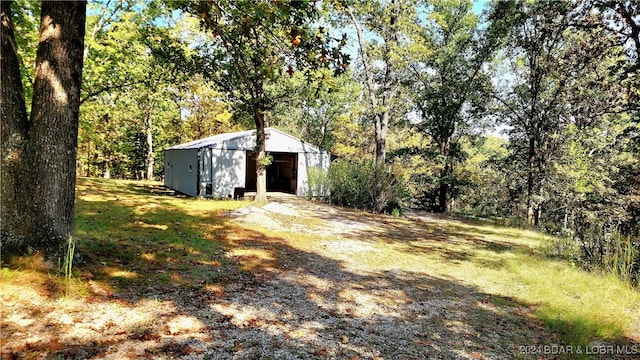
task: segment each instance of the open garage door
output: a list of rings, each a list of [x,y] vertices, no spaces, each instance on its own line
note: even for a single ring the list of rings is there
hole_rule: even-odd
[[[267,168],[267,191],[275,191],[295,194],[297,186],[297,173],[298,153],[285,153],[271,152],[270,154],[273,158],[272,163]],[[255,152],[247,152],[246,177],[246,187],[247,191],[256,191],[256,173]]]

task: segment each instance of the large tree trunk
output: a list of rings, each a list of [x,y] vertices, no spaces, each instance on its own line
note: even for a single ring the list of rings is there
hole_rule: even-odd
[[[22,215],[25,205],[21,200],[25,197],[22,192],[25,181],[22,171],[22,166],[27,130],[27,118],[26,105],[20,75],[19,65],[13,27],[11,21],[10,2],[2,1],[1,6],[1,19],[0,86],[1,90],[0,107],[1,122],[0,135],[0,152],[1,159],[0,168],[0,200],[1,205],[0,222],[0,238],[3,254],[21,252],[25,246],[24,242],[28,231],[22,222]]]
[[[450,172],[449,170],[449,166],[450,165],[446,164],[442,171],[440,177],[440,182],[438,190],[438,206],[437,210],[442,213],[446,213],[450,212],[449,201],[449,188],[448,177]]]
[[[16,228],[6,229],[10,234],[17,229],[28,229],[21,252],[27,248],[43,250],[47,257],[53,259],[62,255],[65,244],[74,234],[75,173],[81,83],[82,75],[86,1],[43,1],[41,7],[41,23],[37,56],[31,116],[26,146],[21,171],[24,181],[20,185],[24,190],[11,206],[22,206],[22,215],[15,222]]]
[[[266,143],[264,113],[257,113],[253,115],[256,127],[256,136],[257,138],[255,151],[256,155],[256,193],[255,202],[262,204],[267,203],[266,188],[266,158],[265,145]]]
[[[441,142],[439,149],[440,155],[445,159],[445,163],[440,173],[440,182],[438,190],[438,212],[445,213],[450,212],[449,200],[450,196],[450,178],[453,172],[453,166],[450,159],[451,140],[451,136],[446,136]]]

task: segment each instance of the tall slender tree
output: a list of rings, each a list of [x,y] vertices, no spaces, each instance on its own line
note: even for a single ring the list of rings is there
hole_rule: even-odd
[[[375,150],[375,182],[374,196],[376,203],[374,207],[374,211],[382,211],[386,204],[384,197],[382,182],[385,177],[382,173],[387,155],[387,136],[390,122],[399,90],[400,74],[403,70],[405,60],[402,55],[402,45],[399,39],[406,34],[407,24],[414,20],[415,2],[402,0],[381,1],[373,0],[360,2],[347,2],[338,6],[339,10],[345,13],[350,22],[356,31],[356,40],[361,62],[362,81],[369,107],[369,113],[374,122]]]
[[[580,89],[580,81],[591,69],[590,65],[595,61],[599,61],[612,45],[610,39],[602,36],[600,32],[582,31],[576,26],[576,18],[580,14],[570,2],[550,2],[528,3],[514,1],[504,2],[509,10],[504,17],[512,19],[512,29],[509,36],[511,63],[511,74],[515,82],[496,97],[502,105],[511,127],[510,136],[514,160],[522,165],[525,182],[526,216],[529,224],[535,226],[539,225],[545,203],[548,199],[547,187],[554,156],[563,142],[562,133],[564,126],[579,116],[581,103],[600,101],[600,96],[592,97],[583,96],[586,92]]]
[[[441,212],[449,212],[451,193],[455,188],[454,169],[462,155],[459,144],[460,137],[470,128],[472,123],[480,124],[491,85],[489,77],[485,68],[499,46],[504,36],[504,27],[498,19],[491,19],[491,23],[484,30],[480,30],[480,18],[473,12],[471,0],[460,0],[456,1],[435,1],[425,4],[422,19],[411,34],[414,40],[413,55],[409,73],[413,102],[421,119],[413,127],[432,140],[439,158],[440,167],[437,194],[436,209]]]

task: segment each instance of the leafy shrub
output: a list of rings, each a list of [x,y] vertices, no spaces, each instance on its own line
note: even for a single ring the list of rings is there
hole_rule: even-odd
[[[620,278],[625,281],[633,283],[637,283],[640,272],[640,253],[637,245],[632,240],[630,236],[624,236],[617,232],[605,247],[605,251],[603,257],[603,264],[606,271],[616,274]]]
[[[329,180],[327,173],[321,168],[317,167],[312,167],[307,170],[308,187],[307,191],[307,195],[308,199],[315,198],[323,199],[328,196],[330,187]]]
[[[575,222],[575,236],[580,245],[584,259],[584,265],[590,268],[601,269],[607,272],[613,273],[622,279],[631,283],[637,284],[640,279],[640,242],[634,241],[631,236],[620,233],[620,222],[610,218],[605,220],[594,216],[583,216]]]
[[[331,164],[328,172],[328,176],[330,187],[330,198],[332,203],[337,205],[365,209],[373,209],[373,186],[374,176],[373,165],[371,161],[365,161],[361,163],[356,163],[341,159],[338,159]]]
[[[401,178],[395,175],[390,166],[383,167],[380,172],[381,182],[376,186],[375,175],[375,166],[372,160],[364,160],[360,162],[354,162],[340,159],[333,162],[327,175],[330,194],[330,201],[334,204],[378,212],[385,211],[401,210],[405,201],[406,193],[404,183]]]

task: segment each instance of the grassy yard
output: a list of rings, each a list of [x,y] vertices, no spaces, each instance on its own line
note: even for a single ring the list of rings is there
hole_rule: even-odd
[[[110,358],[282,359],[295,358],[380,359],[460,358],[477,359],[508,358],[640,358],[640,293],[612,277],[584,272],[553,256],[551,238],[538,233],[417,213],[399,218],[375,215],[293,199],[278,200],[259,210],[247,202],[200,200],[167,195],[159,184],[95,179],[79,179],[77,190],[77,234],[83,262],[74,266],[74,278],[69,285],[58,274],[58,265],[44,264],[36,255],[3,262],[0,281],[2,358]]]

